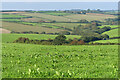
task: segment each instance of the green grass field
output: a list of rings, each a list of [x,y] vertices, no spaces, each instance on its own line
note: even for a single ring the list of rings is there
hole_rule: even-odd
[[[8,42],[12,42],[20,37],[24,37],[35,40],[35,39],[40,40],[42,40],[46,39],[44,40],[53,39],[58,35],[53,35],[39,34],[2,34],[2,41],[3,43],[6,42],[4,43]],[[76,35],[66,35],[67,39],[71,39],[78,38],[78,39],[82,36]]]
[[[94,41],[94,43],[119,43],[119,41],[118,40],[120,39],[111,39],[109,40],[102,40]]]
[[[3,72],[2,77],[5,78],[117,78],[118,76],[118,46],[116,45],[112,45],[104,46],[106,45],[90,46],[86,45],[80,46],[47,46],[43,45],[25,44],[21,44],[7,43],[3,43],[2,46],[2,62]]]
[[[50,28],[54,28],[58,29],[56,28],[61,29],[65,29],[60,27],[62,26],[54,25],[51,23],[40,23],[36,25],[38,25],[38,26]]]
[[[14,21],[15,22],[20,22],[22,20],[18,19],[0,19],[0,21],[6,21],[9,22],[7,21],[12,22]]]
[[[52,21],[44,18],[38,17],[33,17],[31,18],[23,18],[20,20],[27,22],[36,22],[45,21],[49,22]]]
[[[73,28],[78,26],[79,25],[87,25],[84,23],[49,23],[49,24],[62,27],[67,28],[73,29]]]
[[[116,28],[120,26],[117,25],[103,25],[98,27],[102,28],[105,27],[105,26],[113,28]]]
[[[44,13],[47,14],[57,16],[62,16],[71,15],[71,13],[67,13],[59,12],[50,12],[48,13]]]
[[[36,23],[24,22],[20,22],[20,24],[29,25],[36,26],[37,24]]]
[[[2,14],[2,18],[24,18],[28,16],[24,16],[15,14]]]
[[[107,31],[101,34],[105,34],[109,35],[110,39],[112,37],[119,37],[118,31],[120,30],[117,29],[112,29],[114,30]]]

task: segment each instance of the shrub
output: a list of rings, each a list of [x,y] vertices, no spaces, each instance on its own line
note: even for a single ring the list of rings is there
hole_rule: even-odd
[[[46,32],[41,32],[41,34],[46,34]]]
[[[81,45],[86,43],[82,40],[78,41],[75,40],[73,41],[69,44],[74,45]]]
[[[53,41],[54,45],[60,45],[64,44],[66,40],[66,36],[62,35],[58,35]]]

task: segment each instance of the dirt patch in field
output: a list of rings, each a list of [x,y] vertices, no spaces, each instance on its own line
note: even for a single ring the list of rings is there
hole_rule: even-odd
[[[11,31],[4,29],[0,28],[0,33],[10,33]]]

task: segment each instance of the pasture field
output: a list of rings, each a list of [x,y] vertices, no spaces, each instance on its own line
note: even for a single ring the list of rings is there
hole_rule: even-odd
[[[24,22],[20,22],[20,24],[29,25],[36,26],[37,24],[36,23]]]
[[[69,22],[76,22],[82,19],[85,19],[89,21],[96,20],[104,21],[105,19],[112,18],[117,18],[117,16],[112,15],[98,14],[90,13],[92,14],[84,14],[86,15],[82,14],[74,14],[63,16],[58,16],[50,15],[42,13],[21,13],[21,15],[29,16],[38,17],[44,18],[50,20],[54,20],[60,22],[60,21]]]
[[[67,28],[73,29],[75,27],[79,25],[87,25],[84,23],[49,23],[49,24],[62,27]]]
[[[90,13],[92,14],[84,14],[86,15],[82,14],[75,14],[66,16],[64,17],[76,20],[85,19],[89,21],[95,20],[104,21],[106,20],[104,19],[113,18],[117,18],[117,16],[110,15],[98,14]]]
[[[102,40],[94,41],[94,43],[119,43],[119,41],[120,39],[111,39],[109,40]]]
[[[72,46],[53,46],[43,45],[25,44],[6,43],[3,43],[2,46],[2,62],[3,72],[2,77],[5,78],[117,78],[118,76],[118,46],[116,45],[102,45],[90,46],[86,45]]]
[[[116,25],[104,25],[100,26],[97,26],[101,28],[102,28],[106,26],[108,27],[115,28],[120,27],[120,26]]]
[[[44,32],[42,31],[49,32],[55,32],[59,31],[58,32],[66,29],[63,28],[65,28],[73,29],[73,27],[75,27],[79,25],[85,25],[87,24],[79,23],[38,23],[24,22],[20,22],[16,23],[12,22],[5,22],[4,23],[4,18],[2,24],[3,24],[3,28],[7,29],[11,31],[20,31],[18,32],[27,31],[31,31]],[[10,19],[5,19],[7,21],[20,21],[20,19],[12,19],[8,20]],[[53,31],[50,31],[51,30]]]
[[[77,21],[75,20],[69,19],[64,16],[55,16],[42,13],[29,13],[25,12],[27,13],[23,13],[20,15],[30,16],[43,18],[53,21],[54,20],[59,22],[63,21],[61,22],[71,22],[69,21],[73,22]]]
[[[112,37],[120,37],[119,33],[120,33],[119,31],[118,33],[119,29],[118,28],[116,29],[112,29],[114,30],[107,31],[101,34],[105,34],[109,35],[110,39]]]
[[[23,18],[20,20],[27,22],[37,22],[44,21],[49,22],[52,21],[44,18],[38,17],[40,18],[34,17],[30,18]]]
[[[21,32],[26,31],[40,32],[44,32],[44,31],[49,33],[50,32],[54,33],[52,32],[59,32],[64,30],[52,28],[41,27],[39,26],[25,25],[20,23],[18,24],[19,23],[6,22],[2,22],[3,25],[2,26],[3,28],[11,31]],[[34,25],[36,23],[30,23]],[[27,23],[27,22],[26,21],[26,23]]]
[[[22,20],[18,19],[0,19],[0,21],[2,21],[13,22],[13,21],[16,22],[20,22]]]
[[[2,14],[2,18],[24,18],[28,16],[24,16],[15,14]]]
[[[53,39],[58,35],[54,35],[40,34],[2,34],[2,42],[6,42],[4,43],[8,42],[12,42],[20,37],[24,37],[35,40],[35,39],[40,40],[42,40],[46,39],[44,40]],[[71,39],[78,38],[78,39],[82,36],[76,35],[66,35],[67,39]]]
[[[67,13],[59,12],[48,12],[50,13],[45,13],[45,14],[57,16],[62,16],[71,15],[71,13]]]
[[[65,29],[60,27],[62,27],[62,26],[51,24],[53,23],[41,23],[37,24],[38,26],[50,28],[55,28],[58,29],[56,28],[61,29]]]

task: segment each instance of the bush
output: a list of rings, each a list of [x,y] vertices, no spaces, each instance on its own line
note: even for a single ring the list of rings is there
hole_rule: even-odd
[[[62,35],[58,35],[53,41],[54,45],[60,45],[64,44],[66,40],[66,36]]]
[[[41,32],[41,34],[46,34],[46,32]]]
[[[86,43],[82,40],[78,41],[75,40],[73,41],[69,44],[74,45],[82,45]]]
[[[27,41],[28,43],[29,39],[27,38],[22,37],[18,38],[18,39],[13,42],[15,43],[25,43]]]

